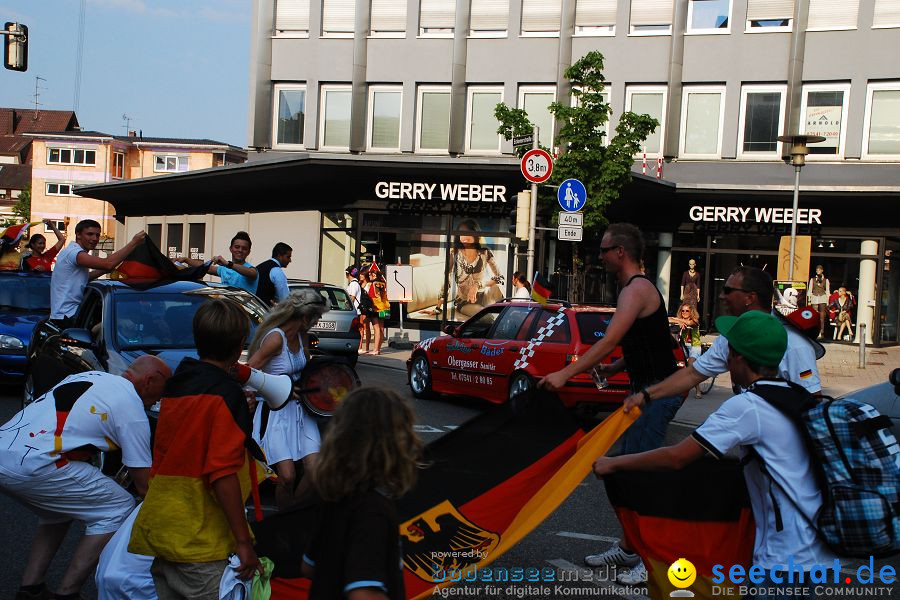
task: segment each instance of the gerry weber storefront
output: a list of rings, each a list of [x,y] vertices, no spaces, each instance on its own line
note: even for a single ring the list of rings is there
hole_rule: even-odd
[[[112,202],[122,224],[115,235],[121,241],[144,228],[166,252],[207,258],[224,253],[235,230],[246,229],[254,240],[252,261],[264,260],[275,241],[285,241],[294,247],[294,260],[287,275],[344,285],[344,267],[376,259],[381,264],[404,264],[413,266],[413,300],[404,307],[404,323],[416,340],[417,329],[435,331],[443,320],[461,321],[492,301],[512,294],[511,273],[525,264],[511,243],[509,224],[517,193],[526,187],[516,159],[326,155],[318,153],[271,158],[223,168],[81,188],[79,194]],[[791,195],[789,189],[701,189],[638,175],[607,213],[611,221],[626,220],[637,224],[647,235],[646,269],[667,294],[670,312],[680,300],[681,280],[691,258],[696,261],[700,291],[699,308],[707,324],[719,313],[716,298],[729,272],[740,263],[759,266],[776,276],[779,240],[789,233]],[[891,254],[900,247],[900,231],[891,220],[891,207],[900,193],[813,192],[801,195],[798,234],[811,236],[810,267],[794,279],[808,281],[817,264],[822,264],[832,292],[844,284],[859,304],[855,316],[868,322],[872,343],[896,343],[900,290],[900,276],[890,273]],[[579,245],[584,281],[578,300],[598,302],[614,300],[614,285],[598,266],[599,239],[587,239]],[[536,265],[544,272],[556,273],[563,290],[571,267],[572,243],[555,241],[555,233],[546,230],[539,235]]]

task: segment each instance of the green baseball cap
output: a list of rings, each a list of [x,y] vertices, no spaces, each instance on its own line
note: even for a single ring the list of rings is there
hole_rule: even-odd
[[[749,310],[739,317],[729,316],[722,316],[717,318],[715,322],[717,329],[728,341],[734,350],[752,362],[762,366],[774,367],[779,365],[785,353],[787,346],[787,333],[781,322],[770,314],[757,310]]]

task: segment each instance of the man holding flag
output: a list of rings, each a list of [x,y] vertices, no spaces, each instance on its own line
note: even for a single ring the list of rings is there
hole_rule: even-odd
[[[606,270],[616,276],[620,287],[616,311],[603,337],[584,355],[561,370],[548,375],[539,382],[540,387],[555,391],[577,374],[596,368],[601,376],[608,377],[627,368],[634,393],[646,393],[646,387],[671,375],[676,369],[665,303],[655,285],[640,271],[644,247],[643,237],[635,226],[625,223],[615,223],[608,227],[601,241],[601,259]],[[643,413],[622,436],[621,454],[628,454],[648,451],[662,446],[668,424],[682,404],[683,396],[661,397],[648,404]],[[625,583],[637,583],[645,578],[646,572],[637,554],[617,544],[605,552],[585,557],[585,562],[592,567],[617,565],[633,569],[622,573],[618,579]],[[603,360],[621,343],[623,358],[611,364],[602,364]]]
[[[51,293],[51,307],[50,320],[56,323],[62,328],[68,327],[81,303],[85,287],[90,280],[112,270],[136,248],[141,244],[146,236],[146,231],[139,231],[124,247],[102,259],[89,253],[95,249],[100,239],[101,227],[97,221],[87,219],[79,222],[75,229],[75,241],[61,251],[57,257],[56,267],[52,273],[50,289]]]

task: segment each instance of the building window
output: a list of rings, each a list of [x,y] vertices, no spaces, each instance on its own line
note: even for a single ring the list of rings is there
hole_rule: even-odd
[[[319,113],[320,119],[320,145],[321,149],[348,150],[350,141],[351,109],[351,89],[349,85],[328,85],[322,87]]]
[[[436,153],[447,152],[449,143],[450,103],[450,88],[446,86],[420,86],[418,92],[417,128],[418,132],[417,151]]]
[[[325,36],[336,37],[352,37],[354,30],[355,8],[355,0],[323,0],[322,17],[322,33]]]
[[[660,125],[642,144],[642,152],[655,157],[661,155],[662,151],[661,141],[665,130],[665,107],[667,91],[664,86],[629,86],[626,91],[626,110],[638,114],[646,114],[658,120]]]
[[[725,88],[706,86],[694,88],[685,88],[682,108],[681,157],[694,158],[719,158],[721,154],[722,124],[724,117],[724,102]]]
[[[494,110],[497,104],[503,101],[502,87],[470,87],[468,91],[466,145],[467,151],[475,153],[482,152],[499,153],[501,138],[497,132],[499,123],[494,115]]]
[[[791,31],[794,4],[794,0],[748,0],[746,32],[764,32]]]
[[[421,0],[420,5],[420,14],[419,33],[423,36],[446,37],[452,37],[454,31],[455,19],[455,0]]]
[[[881,28],[900,27],[900,0],[875,0],[873,28]]]
[[[368,116],[368,128],[369,150],[379,150],[396,152],[400,150],[400,133],[402,114],[402,86],[374,86],[369,89]]]
[[[630,25],[630,33],[640,35],[668,35],[671,31],[673,0],[631,0]]]
[[[48,183],[46,185],[46,194],[54,196],[69,196],[74,195],[73,190],[73,184],[69,183]]]
[[[527,112],[528,117],[531,122],[539,127],[539,144],[546,148],[553,148],[553,140],[554,119],[549,110],[549,105],[555,101],[555,86],[530,86],[519,88],[518,106]]]
[[[273,128],[275,132],[275,148],[285,148],[302,149],[304,142],[305,103],[306,89],[305,85],[276,85],[274,94],[275,100],[274,121]]]
[[[614,35],[616,19],[616,0],[577,0],[576,7],[575,35]]]
[[[742,90],[739,130],[740,134],[739,151],[740,158],[762,158],[775,159],[780,158],[778,137],[783,127],[785,86],[745,86]]]
[[[154,154],[154,172],[163,172],[167,173],[184,172],[189,170],[189,157],[185,155]]]
[[[900,160],[900,82],[888,82],[868,85],[863,148],[865,158]]]
[[[522,0],[521,31],[523,35],[554,36],[559,35],[561,15],[561,0]]]
[[[53,231],[51,224],[55,226],[59,231],[65,233],[65,220],[52,220],[44,223],[44,233],[52,233]]]
[[[730,20],[731,0],[690,0],[688,8],[688,33],[728,33],[730,29]]]
[[[859,5],[859,0],[809,0],[809,13],[807,25],[807,30],[844,30],[855,29],[857,25]]]
[[[833,84],[829,85],[804,86],[801,113],[803,117],[801,128],[803,133],[824,136],[826,141],[809,145],[810,157],[823,156],[834,158],[843,157],[845,132],[843,125],[845,121],[850,88],[849,84]]]
[[[79,148],[48,148],[47,164],[63,164],[87,166],[92,166],[96,164],[96,151]]]
[[[113,152],[112,178],[119,179],[124,178],[125,158],[125,154],[120,152]]]
[[[309,6],[310,0],[276,0],[275,30],[278,35],[284,34],[304,37],[308,36],[309,24]]]
[[[470,35],[481,37],[503,37],[507,35],[509,16],[509,0],[472,0],[470,10]]]
[[[371,4],[370,21],[370,33],[373,36],[390,37],[404,37],[406,29],[406,0],[372,0]]]

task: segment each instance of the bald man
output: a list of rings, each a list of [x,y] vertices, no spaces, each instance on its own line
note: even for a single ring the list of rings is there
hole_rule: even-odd
[[[160,358],[147,355],[140,357],[120,376],[94,371],[69,376],[48,392],[26,407],[0,428],[0,490],[23,504],[39,516],[39,524],[16,599],[51,598],[44,582],[46,571],[61,544],[72,521],[83,521],[86,529],[56,593],[56,598],[77,598],[83,584],[94,568],[102,549],[134,507],[132,495],[88,461],[93,452],[121,449],[123,464],[128,468],[138,493],[143,496],[147,490],[151,460],[150,429],[145,409],[157,402],[172,371]]]

